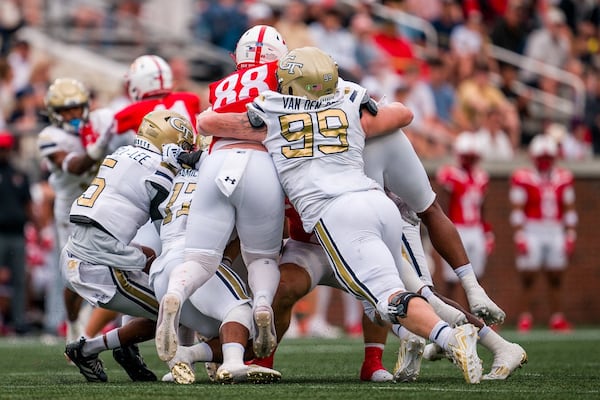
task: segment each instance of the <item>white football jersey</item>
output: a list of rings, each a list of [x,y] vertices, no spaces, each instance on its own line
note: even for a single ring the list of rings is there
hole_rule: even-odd
[[[55,193],[55,201],[54,210],[57,221],[64,221],[68,216],[68,212],[72,203],[88,186],[95,174],[95,168],[81,175],[72,174],[64,171],[61,165],[55,165],[48,157],[55,153],[60,152],[84,154],[85,150],[79,136],[65,132],[65,131],[55,126],[48,126],[41,131],[38,137],[38,147],[40,154],[46,161],[51,173],[49,178],[49,182]]]
[[[164,193],[163,201],[171,188],[173,177],[172,173],[166,168],[161,166],[161,155],[142,148],[131,146],[123,146],[105,158],[96,176],[86,191],[73,202],[70,215],[71,222],[86,223],[92,223],[104,230],[123,243],[128,245],[141,226],[147,222],[151,216],[154,221],[160,217],[150,215],[151,205],[156,193],[160,192]]]
[[[163,248],[167,247],[178,239],[185,237],[185,230],[189,213],[192,197],[197,184],[198,176],[198,169],[183,168],[175,178],[169,196],[165,202],[163,202],[159,208],[164,217],[161,224],[160,235]]]
[[[381,188],[376,182],[365,175],[362,154],[365,143],[365,135],[360,122],[360,103],[365,93],[365,89],[361,87],[342,87],[331,97],[312,100],[295,96],[283,95],[269,90],[254,100],[253,107],[264,120],[268,129],[267,136],[263,143],[271,154],[282,185],[288,197],[302,218],[304,230],[308,233],[312,231],[321,214],[337,196],[348,192],[361,191]]]

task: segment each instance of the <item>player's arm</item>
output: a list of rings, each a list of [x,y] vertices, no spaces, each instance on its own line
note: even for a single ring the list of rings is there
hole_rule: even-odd
[[[206,110],[197,117],[197,129],[199,133],[208,136],[224,137],[236,139],[240,139],[261,142],[266,138],[267,130],[265,125],[255,128],[250,124],[247,113],[218,113],[211,110]]]
[[[81,175],[88,171],[97,161],[89,156],[87,153],[75,153],[73,152],[69,153],[65,151],[56,151],[48,156],[51,162],[62,169],[65,172],[76,175]]]
[[[405,105],[399,102],[394,102],[380,107],[379,106],[377,116],[367,112],[362,114],[361,120],[361,124],[366,135],[368,137],[376,136],[393,132],[401,128],[406,126],[412,122],[413,114]]]

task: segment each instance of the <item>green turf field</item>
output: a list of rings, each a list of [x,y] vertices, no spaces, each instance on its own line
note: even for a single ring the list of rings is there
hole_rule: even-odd
[[[501,333],[508,339],[520,343],[528,352],[530,362],[506,381],[484,381],[476,386],[464,383],[461,372],[448,361],[424,362],[419,380],[409,384],[376,384],[359,382],[358,376],[363,353],[361,340],[355,339],[339,339],[335,340],[311,339],[284,340],[277,353],[275,366],[283,375],[282,381],[272,385],[221,385],[210,383],[202,367],[198,371],[196,384],[186,386],[163,383],[133,383],[114,361],[110,352],[105,352],[102,357],[109,379],[109,383],[87,383],[75,367],[68,365],[63,357],[64,346],[60,344],[45,345],[36,339],[0,338],[0,399],[84,399],[88,400],[153,399],[173,398],[182,399],[400,399],[465,399],[470,398],[478,400],[489,399],[600,399],[600,329],[580,329],[568,335],[537,331],[525,336],[506,330]],[[167,367],[156,357],[153,341],[140,346],[149,366],[160,376],[167,372]],[[390,336],[383,361],[388,369],[393,370],[397,348],[396,339]],[[480,347],[479,353],[484,361],[484,372],[488,371],[491,361],[490,353]]]

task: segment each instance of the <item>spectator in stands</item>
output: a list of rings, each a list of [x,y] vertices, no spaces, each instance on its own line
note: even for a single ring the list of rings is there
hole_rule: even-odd
[[[306,21],[307,15],[307,6],[303,0],[290,0],[284,5],[279,19],[274,26],[285,39],[288,49],[291,50],[296,48],[315,45]]]
[[[25,20],[20,9],[19,1],[13,0],[0,0],[0,57],[5,57],[9,51],[13,37],[18,30],[25,25]]]
[[[586,89],[586,98],[584,116],[584,122],[588,129],[592,146],[593,155],[597,157],[600,156],[600,72],[597,68],[591,67],[586,70],[584,78]]]
[[[457,89],[457,97],[456,106],[453,113],[457,124],[460,130],[469,131],[473,132],[481,126],[483,117],[488,109],[492,107],[498,108],[503,115],[503,127],[510,137],[514,147],[519,143],[520,133],[520,121],[514,105],[510,103],[499,88],[491,81],[490,72],[490,67],[487,59],[477,60],[474,68],[475,70],[472,77],[461,82]]]
[[[456,66],[457,78],[460,80],[464,79],[472,74],[476,60],[486,53],[485,42],[485,27],[482,22],[482,15],[480,11],[475,9],[470,10],[464,23],[457,26],[452,30],[450,37],[450,47],[451,53],[456,60]]]
[[[15,97],[15,92],[12,84],[13,76],[12,67],[5,58],[0,57],[0,129],[4,128],[6,124],[6,120],[10,115],[14,107]]]
[[[26,282],[25,247],[25,236],[24,229],[26,222],[33,219],[29,180],[28,176],[14,167],[12,161],[15,138],[10,132],[2,131],[0,135],[0,199],[2,199],[2,207],[0,207],[0,268],[5,279],[8,272],[10,279],[10,318],[12,326],[17,334],[25,334],[29,329],[26,317],[26,307],[27,301]]]
[[[17,92],[23,89],[28,85],[33,64],[31,57],[31,47],[28,41],[20,39],[16,41],[10,51],[7,59],[12,68],[13,74],[13,82],[12,80],[13,89]]]
[[[20,90],[15,95],[16,103],[11,115],[7,118],[7,123],[13,126],[19,131],[27,132],[35,129],[38,125],[38,123],[43,123],[42,116],[39,112],[36,95],[32,86],[28,85]]]
[[[373,37],[373,39],[385,55],[391,60],[391,64],[396,72],[401,75],[405,73],[406,69],[415,62],[416,57],[411,43],[403,37],[397,29],[397,26],[394,20],[390,19],[385,19],[378,23],[379,27]]]
[[[560,123],[566,126],[571,124],[574,110],[571,104],[564,99],[572,99],[570,91],[565,87],[560,85],[557,80],[545,75],[539,75],[537,80],[539,89],[544,97],[542,98],[540,92],[533,92],[532,96],[527,103],[526,113],[523,115],[522,126],[521,144],[528,145],[534,136],[543,131],[548,124],[552,122]]]
[[[450,50],[450,36],[453,29],[463,21],[463,13],[460,4],[455,0],[442,0],[442,6],[439,17],[433,20],[432,24],[437,33],[439,47],[444,53]]]
[[[309,29],[313,42],[318,44],[318,47],[329,54],[337,63],[340,70],[340,75],[347,79],[357,81],[360,77],[362,72],[359,65],[356,60],[356,52],[357,40],[343,24],[344,20],[344,15],[342,10],[339,6],[333,5],[331,6],[324,6],[317,20],[309,25]]]
[[[370,66],[379,59],[383,57],[381,50],[379,50],[373,38],[373,36],[375,29],[373,19],[369,14],[363,12],[354,15],[351,20],[350,25],[351,32],[357,41],[356,52],[355,56],[361,70],[361,76],[364,77],[364,75],[368,73]]]
[[[489,161],[511,161],[514,157],[515,150],[508,134],[503,129],[503,119],[504,117],[499,108],[495,106],[492,106],[486,110],[485,115],[482,119],[481,127],[473,134],[479,144],[480,156],[482,160]]]
[[[524,51],[524,55],[535,60],[540,61],[553,67],[562,68],[567,61],[571,51],[571,33],[568,27],[565,23],[565,17],[563,13],[560,9],[552,7],[548,9],[544,18],[544,22],[543,27],[532,32],[527,39]],[[535,83],[537,78],[535,71],[540,68],[530,62],[525,65],[521,78],[530,83]]]
[[[449,76],[450,70],[446,60],[439,57],[430,57],[427,61],[427,65],[429,69],[429,79],[426,81],[433,94],[437,117],[440,123],[450,130],[454,130],[454,123],[452,119],[452,111],[455,106],[455,91],[454,86],[450,83]]]
[[[193,27],[196,38],[207,41],[232,53],[235,49],[238,39],[247,28],[247,17],[244,12],[242,2],[235,0],[200,1],[202,8],[200,9]]]
[[[525,10],[523,0],[509,0],[504,14],[494,25],[490,33],[490,38],[493,44],[516,53],[522,54],[523,52],[527,36],[529,32],[525,24],[526,20]]]

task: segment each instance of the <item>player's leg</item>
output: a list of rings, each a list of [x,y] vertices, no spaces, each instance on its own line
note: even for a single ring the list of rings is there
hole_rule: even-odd
[[[186,233],[186,241],[183,262],[175,267],[170,274],[167,291],[162,298],[157,322],[156,341],[158,355],[164,362],[174,358],[178,344],[177,332],[182,304],[189,298],[194,291],[205,283],[214,275],[222,259],[224,250],[233,232],[235,220],[235,209],[228,199],[216,185],[215,179],[224,163],[227,155],[225,151],[217,151],[205,159],[199,172],[197,185],[204,189],[194,191],[192,202],[194,206],[190,208]]]
[[[338,279],[349,291],[375,305],[380,315],[389,322],[400,323],[416,334],[429,338],[451,353],[454,361],[463,372],[464,379],[470,383],[480,382],[481,374],[481,361],[477,355],[476,348],[477,331],[473,325],[467,324],[453,329],[445,322],[441,320],[423,297],[406,291],[398,273],[396,264],[403,260],[401,250],[401,237],[402,231],[399,212],[393,203],[381,192],[372,191],[368,192],[347,194],[337,199],[335,203],[329,207],[315,227],[315,231],[323,247],[327,252]],[[351,208],[362,211],[349,216],[345,211]],[[361,247],[357,248],[356,244],[360,236]],[[368,232],[382,232],[370,236]]]
[[[389,329],[389,324],[380,324],[373,322],[366,313],[375,313],[375,311],[370,303],[364,302],[365,311],[362,317],[362,325],[364,348],[364,357],[360,373],[360,381],[385,382],[393,380],[393,375],[387,371],[383,365],[382,359]]]
[[[277,344],[272,303],[280,281],[279,262],[279,254],[281,250],[284,220],[284,194],[271,158],[268,152],[249,150],[249,158],[241,181],[231,196],[231,201],[236,207],[236,227],[240,241],[241,253],[248,270],[248,283],[253,299],[253,314],[254,324],[253,339],[254,351],[258,357],[265,357],[271,354]]]

